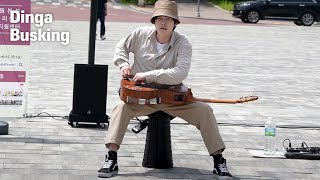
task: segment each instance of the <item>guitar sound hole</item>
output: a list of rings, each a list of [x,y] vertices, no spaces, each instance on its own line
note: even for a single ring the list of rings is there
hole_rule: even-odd
[[[184,101],[184,96],[182,95],[175,95],[174,101]]]

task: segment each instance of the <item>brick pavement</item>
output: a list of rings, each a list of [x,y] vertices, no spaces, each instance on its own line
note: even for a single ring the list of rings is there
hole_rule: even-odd
[[[239,23],[240,25],[244,24],[238,19],[232,17],[231,13],[223,10],[209,2],[205,1],[200,1],[199,8],[198,12],[198,5],[196,0],[178,0],[179,15],[182,19],[182,22],[187,23],[199,24],[199,22],[207,24],[212,24],[212,21],[216,21],[215,24],[230,24]],[[77,17],[85,14],[89,14],[89,10],[85,8],[90,8],[90,4],[91,0],[32,0],[32,3],[36,5],[46,5],[55,6],[46,8],[48,12],[52,13],[51,8],[55,8],[57,6],[64,6],[64,11],[69,11],[73,14],[72,18],[66,18],[60,15],[67,15],[65,14],[56,14],[54,18],[62,20],[62,19],[69,20],[73,19],[78,20],[83,20],[88,18],[82,17]],[[141,6],[132,5],[126,6],[119,3],[119,0],[110,0],[108,3],[108,11],[112,17],[116,13],[121,13],[122,9],[129,9],[133,11],[142,12],[148,14],[152,13],[153,6],[149,5]],[[295,26],[292,22],[288,21],[263,20],[256,25],[290,25]],[[81,8],[80,9],[81,14],[78,14],[78,9],[76,11],[72,8]],[[144,18],[138,22],[143,22]],[[133,16],[127,16],[130,17],[135,17]],[[117,19],[118,21],[122,19]]]
[[[63,6],[72,6],[77,7],[75,6],[82,7],[90,7],[91,0],[31,0],[32,4],[41,5],[46,5],[44,4],[48,5]]]
[[[277,147],[280,151],[282,140],[289,137],[295,147],[304,141],[310,146],[319,146],[319,94],[318,87],[320,83],[319,42],[314,40],[318,35],[318,27],[276,26],[254,26],[204,25],[180,24],[176,30],[188,36],[193,45],[193,61],[189,77],[184,83],[192,88],[196,97],[235,98],[250,94],[258,95],[260,99],[255,102],[235,105],[219,104],[211,104],[215,112],[221,132],[227,146],[225,153],[231,173],[238,179],[319,179],[320,161],[261,158],[254,158],[249,154],[248,149],[263,149],[263,128],[261,127],[268,116],[272,116],[278,125],[288,128],[278,128]],[[15,179],[97,179],[96,172],[101,166],[105,150],[103,144],[106,129],[98,129],[88,125],[81,128],[71,128],[64,119],[43,118],[33,118],[9,119],[10,127],[10,135],[0,136],[0,180]],[[78,63],[87,63],[88,39],[89,23],[84,21],[55,21],[51,29],[58,31],[71,31],[71,43],[67,46],[52,42],[36,42],[31,44],[31,58],[29,78],[28,113],[37,114],[41,112],[47,112],[53,115],[67,116],[72,107],[73,64]],[[146,130],[137,135],[129,131],[137,122],[131,121],[119,154],[120,175],[113,179],[211,179],[212,162],[207,153],[198,130],[176,118],[171,126],[174,168],[166,170],[148,169],[141,166],[143,154]],[[137,27],[151,24],[135,23],[107,22],[107,41],[97,41],[96,50],[96,64],[109,64],[107,114],[111,113],[112,108],[116,105],[119,99],[116,91],[120,80],[118,69],[112,65],[112,60],[115,44],[123,37]],[[314,128],[297,128],[306,126]]]

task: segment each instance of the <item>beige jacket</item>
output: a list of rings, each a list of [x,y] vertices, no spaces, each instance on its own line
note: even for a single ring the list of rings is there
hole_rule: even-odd
[[[140,72],[146,72],[147,74],[146,78],[147,82],[155,82],[160,84],[175,85],[180,83],[187,77],[190,67],[191,63],[192,51],[192,46],[186,37],[174,31],[171,38],[170,42],[166,44],[162,51],[158,53],[156,49],[156,31],[155,27],[143,27],[135,30],[125,38],[120,41],[117,45],[115,51],[114,59],[113,60],[115,65],[119,66],[120,68],[126,65],[130,65],[129,58],[129,54],[131,51],[134,55],[134,60],[132,67],[133,74]]]

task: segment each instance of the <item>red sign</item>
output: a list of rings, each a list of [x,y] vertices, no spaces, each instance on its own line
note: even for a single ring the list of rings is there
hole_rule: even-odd
[[[24,83],[26,80],[26,71],[0,71],[0,82],[19,82]]]
[[[0,3],[0,45],[30,45],[30,41],[20,41],[22,40],[16,41],[10,41],[10,29],[19,29],[20,32],[30,32],[31,27],[30,23],[10,23],[10,12],[13,11],[17,11],[21,12],[23,9],[24,13],[22,14],[31,14],[31,0],[1,0]]]

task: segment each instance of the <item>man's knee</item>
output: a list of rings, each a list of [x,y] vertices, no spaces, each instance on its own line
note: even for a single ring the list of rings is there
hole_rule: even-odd
[[[123,102],[124,101],[120,101],[120,102],[116,107],[116,109],[126,110],[130,109],[129,108],[128,104]]]
[[[212,107],[208,104],[203,102],[199,102],[198,104],[197,102],[197,109],[199,109],[199,111],[204,112],[211,112],[212,114],[213,110]]]
[[[122,114],[131,116],[134,112],[132,108],[132,105],[131,105],[127,103],[122,102],[124,101],[120,101],[120,103],[114,108],[113,113],[114,114],[118,114],[118,115]]]

